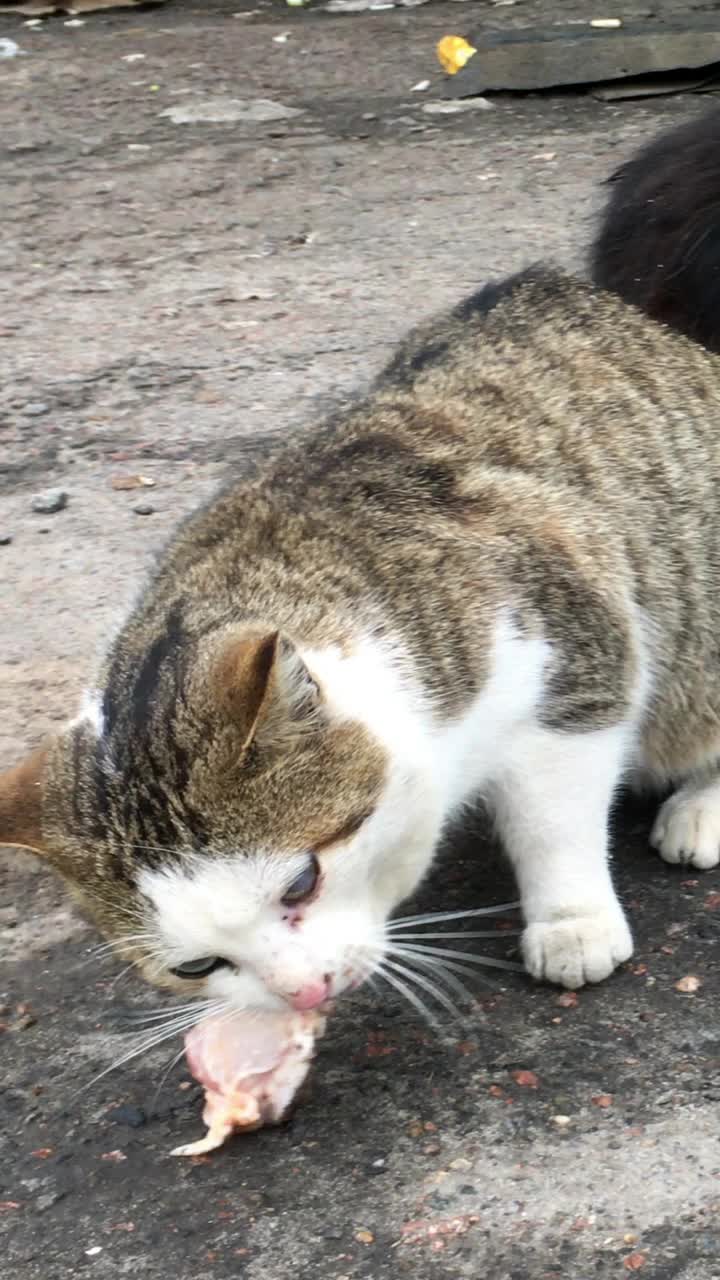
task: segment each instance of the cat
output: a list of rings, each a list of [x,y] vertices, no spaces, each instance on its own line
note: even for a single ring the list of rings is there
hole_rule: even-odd
[[[712,350],[720,350],[720,112],[716,108],[697,119],[686,122],[650,142],[610,177],[611,193],[599,233],[593,246],[591,273],[595,282],[637,305],[658,320],[666,322]]]
[[[523,958],[531,976],[573,988],[607,978],[633,951],[631,932],[610,875],[608,815],[619,786],[637,777],[677,790],[660,808],[650,841],[668,862],[715,868],[720,848],[720,358],[598,287],[539,265],[481,290],[408,336],[368,394],[294,437],[253,442],[242,474],[178,529],[115,640],[77,718],[0,781],[0,838],[45,857],[118,950],[152,982],[238,1008],[319,1010],[372,975],[394,952],[387,921],[424,878],[449,820],[480,794],[491,811],[518,881],[524,918]],[[425,960],[405,953],[420,987]]]

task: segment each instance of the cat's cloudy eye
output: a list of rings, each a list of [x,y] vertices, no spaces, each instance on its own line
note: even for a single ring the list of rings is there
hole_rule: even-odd
[[[309,898],[316,888],[320,872],[320,867],[317,857],[313,854],[304,870],[296,877],[286,891],[281,900],[283,905],[294,905],[302,902]]]
[[[220,968],[228,966],[228,962],[221,957],[212,956],[203,957],[187,962],[175,967],[171,971],[176,977],[191,979],[197,979],[206,977]]]

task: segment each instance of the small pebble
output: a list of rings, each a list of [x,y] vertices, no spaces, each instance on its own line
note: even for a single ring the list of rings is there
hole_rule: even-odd
[[[147,1119],[144,1111],[137,1107],[128,1104],[124,1104],[114,1108],[108,1112],[107,1118],[116,1123],[123,1124],[133,1128],[137,1128],[141,1127],[145,1124]]]
[[[7,546],[11,544],[13,540],[12,535],[6,534],[0,534],[0,546]]]
[[[423,112],[430,115],[451,114],[463,113],[475,110],[489,110],[493,108],[493,103],[484,97],[479,97],[465,99],[461,101],[442,101],[426,103],[422,108]]]
[[[35,1202],[35,1208],[40,1211],[44,1211],[55,1206],[60,1201],[65,1198],[66,1193],[62,1191],[50,1191],[40,1195]]]
[[[38,417],[47,414],[50,410],[48,404],[41,402],[32,402],[25,405],[22,410],[24,415],[30,417]]]
[[[36,512],[41,513],[54,513],[60,511],[67,505],[68,497],[68,493],[60,489],[50,489],[34,496],[31,500],[31,509]]]
[[[555,1125],[561,1128],[567,1127],[571,1122],[571,1118],[566,1115],[556,1115],[552,1118]]]
[[[152,514],[155,512],[155,508],[150,504],[141,503],[143,504],[138,504],[133,507],[133,512],[141,516],[147,516]]]

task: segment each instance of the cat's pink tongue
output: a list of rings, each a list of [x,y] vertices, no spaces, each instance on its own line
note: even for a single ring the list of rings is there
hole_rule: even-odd
[[[313,1008],[305,1010],[288,1010],[277,1013],[247,1012],[208,1018],[192,1028],[186,1037],[186,1056],[192,1075],[205,1087],[206,1097],[203,1118],[209,1130],[204,1138],[173,1150],[174,1155],[200,1154],[218,1147],[236,1130],[250,1130],[281,1120],[307,1074],[314,1055],[315,1040],[324,1032],[325,1018]]]

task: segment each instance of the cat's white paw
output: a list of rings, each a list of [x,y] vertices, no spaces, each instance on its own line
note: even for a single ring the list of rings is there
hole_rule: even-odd
[[[717,866],[720,861],[720,787],[714,786],[703,789],[680,791],[674,794],[661,806],[650,836],[650,843],[668,863],[690,865],[699,869],[709,869]]]
[[[618,907],[584,916],[569,917],[553,921],[532,923],[525,930],[522,940],[522,949],[526,966],[531,975],[575,990],[586,983],[598,982],[609,976],[617,966],[631,956],[633,949],[632,937],[625,918]]]

